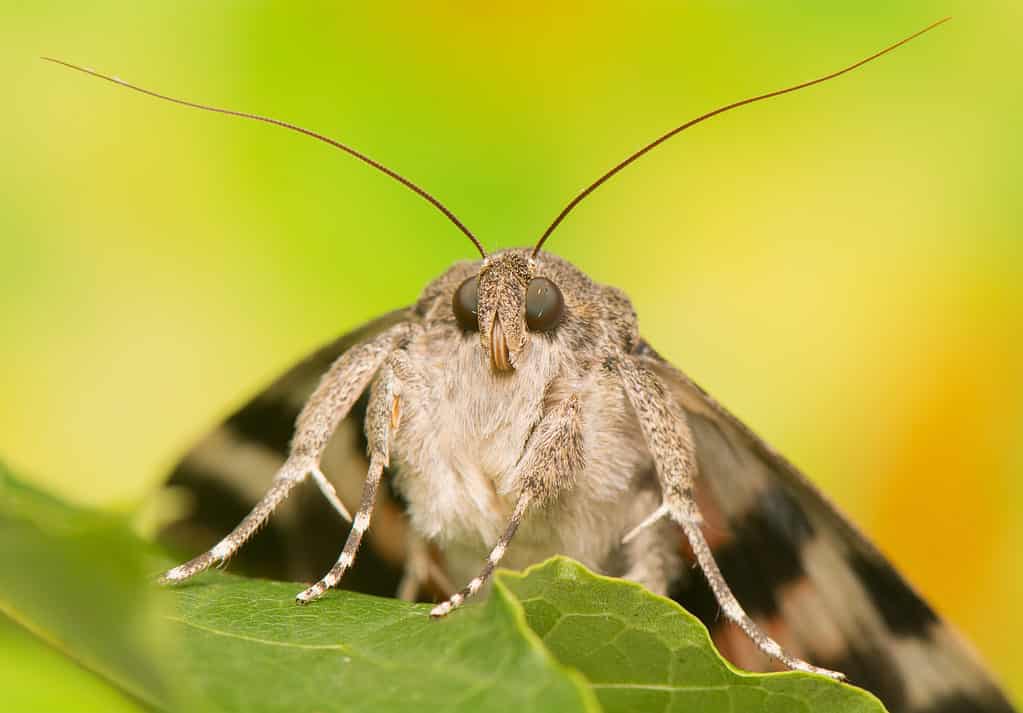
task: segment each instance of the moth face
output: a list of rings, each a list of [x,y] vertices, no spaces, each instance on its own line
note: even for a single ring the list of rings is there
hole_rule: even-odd
[[[552,279],[534,274],[535,267],[525,254],[508,252],[494,256],[485,261],[479,273],[463,281],[453,295],[452,308],[461,327],[467,331],[478,329],[481,347],[494,372],[505,373],[513,371],[526,356],[529,332],[543,333],[555,329],[564,313],[564,297]]]

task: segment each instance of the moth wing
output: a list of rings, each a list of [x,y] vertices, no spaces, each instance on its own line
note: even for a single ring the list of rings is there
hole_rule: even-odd
[[[164,486],[176,502],[185,501],[185,514],[164,527],[159,538],[174,549],[190,556],[211,547],[244,517],[269,486],[286,457],[298,413],[332,363],[350,347],[372,337],[409,316],[409,309],[390,312],[318,349],[244,404],[197,442],[174,467]],[[266,526],[232,558],[232,567],[251,575],[294,581],[314,581],[330,568],[339,554],[349,527],[310,481],[296,489],[276,511]],[[402,508],[384,491],[374,514],[374,523],[354,567],[345,578],[345,587],[393,596],[400,576],[406,541]],[[365,393],[335,432],[323,457],[322,468],[351,512],[355,511],[368,466],[364,428],[366,401]]]
[[[706,534],[725,578],[748,613],[790,653],[818,665],[845,672],[852,683],[870,690],[884,702],[890,713],[1010,713],[1014,710],[970,647],[943,621],[862,533],[797,469],[700,388],[643,343],[639,349],[685,409],[695,441],[699,471],[696,492]],[[675,585],[670,595],[707,625],[719,649],[738,666],[754,670],[776,670],[776,666],[754,646],[742,632],[723,617],[703,575],[691,567]]]

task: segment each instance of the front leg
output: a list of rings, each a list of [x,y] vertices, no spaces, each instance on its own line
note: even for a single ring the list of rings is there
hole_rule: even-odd
[[[248,540],[270,516],[296,485],[312,474],[326,497],[339,512],[347,516],[347,512],[327,480],[320,472],[319,463],[331,435],[365,389],[382,363],[400,341],[409,337],[417,328],[411,323],[402,323],[394,326],[372,339],[352,347],[336,360],[309,399],[298,418],[289,456],[276,475],[268,491],[247,516],[224,538],[210,550],[166,572],[159,581],[166,584],[183,581],[217,564],[224,562]]]
[[[464,603],[466,599],[479,591],[503,557],[523,518],[530,509],[543,506],[572,485],[584,466],[583,439],[578,398],[572,395],[552,408],[540,421],[518,464],[515,482],[520,483],[520,492],[513,512],[504,532],[493,547],[480,574],[446,601],[434,607],[430,615],[436,618],[444,616]]]
[[[361,501],[342,551],[336,563],[322,579],[296,596],[297,603],[303,604],[314,601],[336,585],[353,563],[365,532],[369,526],[377,497],[377,493],[384,469],[389,464],[390,442],[392,431],[398,428],[401,411],[401,382],[396,375],[394,367],[395,355],[381,370],[371,389],[365,422],[370,464],[363,488]]]
[[[780,661],[791,669],[820,674],[840,680],[844,677],[841,673],[818,667],[785,653],[779,644],[762,631],[738,602],[724,578],[701,529],[701,520],[694,496],[694,484],[697,468],[693,439],[683,410],[654,373],[633,357],[619,355],[614,361],[625,391],[637,417],[655,465],[662,492],[663,505],[626,537],[629,542],[666,515],[680,525],[724,615],[739,626],[764,653]]]

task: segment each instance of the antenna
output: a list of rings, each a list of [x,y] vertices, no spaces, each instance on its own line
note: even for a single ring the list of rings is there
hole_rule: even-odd
[[[722,113],[749,104],[809,87],[836,78],[886,54],[944,23],[952,18],[946,17],[933,23],[913,34],[853,64],[824,76],[785,88],[738,101],[715,109],[695,118],[664,134],[627,157],[601,176],[582,191],[566,205],[542,235],[533,250],[532,257],[536,257],[546,240],[573,209],[584,199],[612,177],[639,158],[684,130]]]
[[[436,198],[413,182],[366,155],[351,147],[321,134],[284,121],[264,116],[197,103],[172,97],[129,83],[115,76],[106,75],[95,70],[50,57],[41,57],[46,61],[61,65],[108,81],[143,94],[184,106],[217,113],[249,119],[274,125],[311,137],[341,150],[392,178],[413,191],[435,207],[463,233],[469,238],[484,259],[487,253],[478,239],[457,217]]]

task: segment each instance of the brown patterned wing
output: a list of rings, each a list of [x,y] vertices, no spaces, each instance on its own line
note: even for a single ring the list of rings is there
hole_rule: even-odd
[[[397,310],[381,317],[315,351],[234,412],[195,445],[173,468],[165,487],[187,503],[185,514],[162,529],[160,540],[188,556],[206,550],[231,530],[247,513],[264,492],[286,456],[299,410],[333,362],[352,346],[379,333],[406,317],[409,310]],[[268,523],[232,560],[231,568],[248,574],[292,581],[314,581],[327,571],[337,558],[349,528],[310,481],[293,492]],[[374,524],[353,570],[346,577],[344,587],[390,596],[396,591],[404,558],[406,530],[403,508],[390,497],[382,497],[374,514]],[[342,501],[354,512],[368,465],[363,424],[367,400],[365,394],[342,422],[327,448],[322,469],[335,486]]]
[[[870,690],[883,701],[891,713],[1011,713],[1014,709],[969,646],[943,621],[861,533],[799,471],[679,371],[643,343],[638,350],[671,389],[687,413],[696,444],[698,464],[697,497],[706,522],[705,531],[721,570],[741,603],[763,629],[791,653],[816,665],[845,672],[852,683]],[[674,586],[670,595],[704,621],[722,652],[742,668],[766,671],[776,668],[736,627],[720,616],[716,601],[699,569],[690,569]]]

